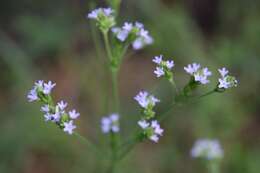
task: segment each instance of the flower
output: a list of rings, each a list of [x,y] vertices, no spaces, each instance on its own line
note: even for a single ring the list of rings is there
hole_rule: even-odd
[[[155,68],[157,69],[153,72],[155,73],[157,77],[160,77],[164,75],[165,73],[163,69],[164,68],[158,67]]]
[[[139,122],[138,120],[138,124],[142,129],[146,129],[149,125],[149,123],[145,120],[140,120]]]
[[[221,89],[227,89],[232,87],[236,87],[238,83],[238,82],[235,77],[228,75],[229,72],[228,71],[224,66],[223,68],[219,69],[218,70],[221,76],[222,77],[217,80],[219,81],[218,88]]]
[[[223,157],[224,153],[224,152],[218,140],[214,139],[215,140],[205,139],[198,139],[194,144],[191,150],[191,156],[194,158],[203,158],[209,160],[217,159],[221,159]]]
[[[47,113],[51,110],[50,109],[48,104],[45,104],[45,105],[41,107],[41,111],[45,113]]]
[[[39,100],[36,89],[36,87],[34,87],[34,88],[30,90],[27,96],[29,102],[31,102]]]
[[[162,136],[164,131],[160,126],[160,125],[157,120],[152,120],[154,121],[149,122],[145,120],[141,120],[137,122],[139,123],[138,124],[144,131],[145,136],[154,142],[156,142],[156,144],[159,140],[159,136]]]
[[[144,29],[144,25],[143,24],[139,22],[135,22],[135,24],[129,22],[125,22],[123,26],[120,28],[121,27],[116,27],[112,28],[112,32],[115,34],[116,38],[122,42],[124,42],[127,40],[129,40],[131,44],[132,42],[132,47],[136,50],[138,50],[144,47],[153,43],[153,38],[150,36],[148,31]]]
[[[99,15],[103,15],[107,17],[111,17],[111,15],[115,12],[110,8],[100,8],[96,9],[92,11],[88,14],[88,18],[93,19],[98,19]]]
[[[63,131],[68,132],[66,133],[71,134],[73,133],[73,129],[77,128],[75,127],[77,126],[73,125],[73,120],[79,117],[80,114],[75,111],[77,110],[73,110],[68,113],[67,113],[65,109],[68,105],[68,103],[62,100],[55,105],[52,100],[51,93],[52,90],[56,84],[50,81],[46,83],[42,80],[38,80],[40,81],[35,82],[33,88],[29,92],[27,96],[29,102],[36,101],[40,101],[44,103],[40,110],[44,113],[44,116],[45,122],[50,122],[48,121],[55,123],[58,127],[63,129]]]
[[[163,60],[163,56],[161,55],[159,56],[155,56],[152,61],[156,64],[158,65],[154,71],[155,75],[156,73],[156,77],[158,77],[165,76],[167,79],[171,81],[172,79],[173,74],[172,74],[171,70],[174,66],[175,65],[173,60],[169,60],[165,61]]]
[[[189,74],[193,76],[195,81],[200,83],[201,84],[206,84],[210,82],[207,78],[212,75],[212,72],[208,70],[208,68],[207,67],[203,68],[201,68],[200,64],[194,63],[192,64],[188,64],[188,66],[183,68],[185,69],[184,70]]]
[[[140,91],[134,98],[139,104],[140,106],[144,108],[148,108],[148,106],[154,107],[156,103],[157,103],[161,101],[153,96],[154,95],[149,95],[149,93],[145,91]]]
[[[115,113],[114,113],[110,115],[102,118],[101,121],[101,129],[104,134],[105,132],[105,134],[110,132],[117,133],[120,131],[119,122],[119,115]]]
[[[50,80],[48,83],[44,83],[43,85],[44,85],[43,89],[43,93],[47,95],[51,93],[51,91],[56,85],[56,84],[51,82]]]
[[[68,104],[62,100],[63,101],[58,102],[57,105],[60,110],[64,110],[67,106]]]
[[[69,111],[69,117],[72,119],[77,119],[80,115],[81,114],[75,111],[77,110],[73,109],[72,111]]]
[[[64,125],[64,127],[63,131],[66,132],[71,135],[73,132],[73,131],[76,127],[77,126],[73,125],[73,121],[71,119],[69,122],[65,122]]]
[[[110,28],[114,26],[116,22],[115,21],[114,10],[113,10],[110,8],[99,8],[90,12],[87,16],[90,19],[95,20],[97,25],[99,28],[103,33],[107,33],[108,32]]]

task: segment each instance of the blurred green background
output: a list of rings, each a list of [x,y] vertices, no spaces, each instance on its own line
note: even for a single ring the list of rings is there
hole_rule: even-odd
[[[152,72],[154,68],[151,60],[154,55],[163,54],[174,59],[176,64],[175,73],[178,86],[183,86],[189,79],[182,67],[190,62],[198,62],[210,68],[214,73],[209,86],[201,87],[201,93],[215,86],[218,77],[217,68],[225,66],[239,79],[239,87],[230,90],[222,94],[215,94],[200,101],[173,110],[167,120],[162,123],[165,132],[158,145],[148,141],[139,145],[120,163],[118,172],[127,173],[206,173],[205,165],[190,158],[189,153],[191,146],[196,139],[201,137],[214,138],[219,138],[225,151],[225,155],[221,169],[223,173],[259,173],[260,169],[260,98],[257,92],[260,88],[260,48],[260,1],[255,0],[123,0],[119,17],[120,26],[124,21],[142,21],[155,39],[155,44],[139,52],[129,51],[120,71],[119,82],[122,117],[121,125],[123,138],[127,137],[136,126],[136,122],[139,118],[138,107],[133,98],[140,89],[150,89],[156,86],[154,94],[162,100],[157,108],[159,113],[169,103],[171,90],[169,85],[163,81],[156,80]],[[0,173],[102,173],[107,166],[98,160],[92,152],[74,137],[68,136],[51,124],[46,124],[43,119],[39,104],[29,104],[25,96],[35,80],[42,79],[55,81],[57,85],[54,91],[55,100],[63,99],[69,102],[70,108],[76,108],[81,114],[77,130],[98,144],[105,147],[107,143],[107,137],[101,134],[99,124],[100,117],[109,113],[104,97],[110,92],[110,85],[104,84],[108,77],[103,68],[102,64],[106,58],[99,33],[85,16],[89,11],[97,6],[107,6],[104,1],[78,0],[62,1],[40,0],[36,1],[26,0],[7,0],[1,2],[0,11],[0,128]]]

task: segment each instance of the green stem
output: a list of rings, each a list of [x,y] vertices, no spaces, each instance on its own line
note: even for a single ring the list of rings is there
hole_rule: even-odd
[[[118,79],[118,74],[117,70],[113,70],[112,73],[112,87],[113,91],[114,105],[114,111],[118,113],[119,111],[119,101],[118,86],[118,81],[117,77]]]
[[[110,60],[111,62],[113,58],[111,48],[110,43],[108,39],[108,32],[103,32],[103,35],[105,44],[105,48],[107,53]]]
[[[105,154],[101,153],[99,149],[92,143],[86,138],[80,135],[79,133],[75,132],[74,131],[74,136],[75,136],[81,140],[79,141],[81,141],[86,145],[94,152],[99,156],[102,158],[102,156],[103,158]]]
[[[171,78],[170,82],[173,88],[178,95],[178,91],[179,92],[176,84],[173,78],[172,80]]]
[[[209,161],[208,166],[208,173],[220,173],[220,167],[218,166],[220,166],[218,162],[216,161]]]

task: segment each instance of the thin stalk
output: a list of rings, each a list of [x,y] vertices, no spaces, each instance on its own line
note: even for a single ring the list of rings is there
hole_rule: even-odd
[[[173,88],[178,95],[179,92],[177,86],[173,78],[172,80],[171,78],[170,82]]]
[[[220,173],[220,170],[219,163],[215,161],[210,161],[208,164],[208,173]]]
[[[89,140],[78,133],[76,132],[74,132],[74,136],[75,136],[86,145],[99,156],[102,158],[104,154],[100,153],[100,150],[91,142]]]
[[[114,105],[114,109],[118,114],[119,110],[119,101],[118,86],[118,72],[117,70],[113,70],[112,73],[112,87],[113,91]]]
[[[103,32],[103,35],[105,44],[105,48],[108,55],[108,57],[110,60],[111,62],[113,58],[111,48],[110,43],[108,39],[108,32]]]

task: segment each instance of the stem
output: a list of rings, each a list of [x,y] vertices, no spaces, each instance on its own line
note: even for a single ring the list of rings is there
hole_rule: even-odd
[[[113,58],[110,44],[108,38],[108,32],[102,32],[103,34],[105,44],[105,48],[107,53],[110,60],[111,62]]]
[[[112,152],[111,154],[112,158],[111,156],[111,163],[109,171],[109,173],[114,173],[116,170],[117,163],[118,157],[118,149],[117,151],[118,145],[118,138],[117,134],[113,133],[109,134],[112,136],[110,136],[111,140],[111,145],[110,143]]]
[[[217,161],[210,161],[208,164],[208,172],[211,173],[220,173],[220,169],[219,164]]]
[[[99,152],[101,151],[91,142],[86,138],[80,135],[79,133],[75,132],[74,131],[74,136],[76,136],[78,138],[85,144],[93,151],[99,156],[100,156],[101,158],[105,155]]]
[[[117,70],[113,70],[112,73],[112,87],[113,91],[114,105],[114,109],[118,114],[119,110],[119,101],[118,86],[118,81],[117,76],[118,78],[118,74]]]
[[[176,93],[178,93],[179,92],[176,84],[173,78],[172,80],[171,78],[170,82],[172,86]]]

